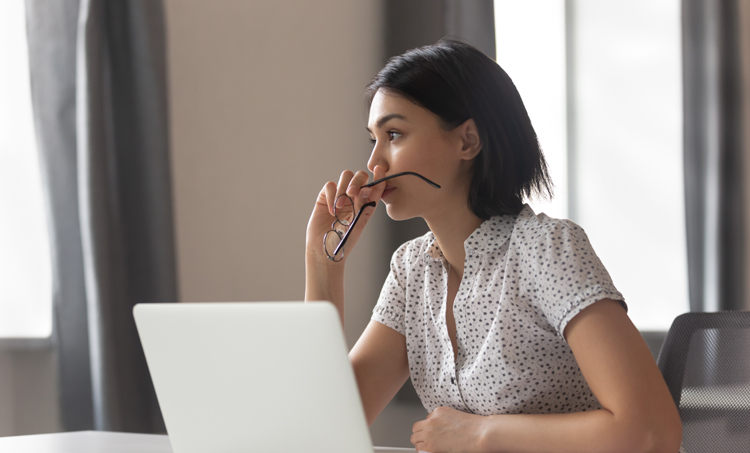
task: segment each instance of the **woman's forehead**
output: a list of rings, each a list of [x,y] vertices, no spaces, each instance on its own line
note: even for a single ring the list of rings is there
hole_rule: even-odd
[[[367,129],[372,130],[381,126],[389,119],[398,119],[411,122],[431,113],[402,96],[394,93],[385,92],[382,90],[378,90],[373,98],[370,108]]]

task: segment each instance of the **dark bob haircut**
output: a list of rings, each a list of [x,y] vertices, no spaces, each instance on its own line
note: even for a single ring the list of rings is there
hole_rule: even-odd
[[[473,117],[479,133],[482,149],[473,162],[468,205],[474,214],[485,220],[494,215],[519,214],[525,200],[535,196],[552,197],[552,185],[546,162],[530,120],[517,89],[505,71],[493,60],[472,46],[452,39],[445,38],[432,45],[414,49],[390,59],[387,64],[374,78],[366,88],[365,97],[368,112],[377,90],[399,95],[437,115],[446,130],[451,130]]]

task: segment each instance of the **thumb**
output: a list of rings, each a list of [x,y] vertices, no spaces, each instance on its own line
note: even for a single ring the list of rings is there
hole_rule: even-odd
[[[372,187],[372,191],[369,197],[368,196],[368,201],[379,201],[384,191],[386,186],[386,182],[382,182]],[[373,171],[373,181],[376,181],[385,177],[386,175],[384,169],[380,166],[376,166]]]

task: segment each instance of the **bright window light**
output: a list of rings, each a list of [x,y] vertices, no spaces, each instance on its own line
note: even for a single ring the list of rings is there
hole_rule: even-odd
[[[555,188],[555,197],[550,201],[533,201],[529,203],[536,213],[543,212],[554,218],[568,218],[566,127],[566,92],[565,15],[564,2],[559,0],[520,1],[516,0],[494,0],[497,62],[507,72],[519,91],[545,156]]]
[[[495,0],[498,61],[513,79],[521,94],[549,162],[556,188],[558,205],[541,206],[541,210],[554,217],[569,217],[585,229],[597,253],[628,302],[630,318],[640,330],[667,330],[676,316],[688,310],[687,276],[682,149],[682,88],[680,4],[679,0],[612,2],[597,0],[577,0],[565,18],[564,2],[556,0],[526,2]],[[564,148],[568,142],[565,130],[573,137],[570,151]],[[566,74],[572,77],[567,83],[572,89],[566,97]],[[565,30],[565,23],[572,24],[573,30]],[[566,44],[565,34],[574,38]],[[565,111],[575,112],[570,118]]]
[[[626,2],[603,2],[599,0],[580,1],[575,2],[575,88],[575,168],[576,220],[587,232],[597,252],[628,302],[630,319],[642,330],[667,330],[675,316],[688,311],[687,260],[685,228],[682,123],[681,9],[679,0],[633,0]]]
[[[16,1],[0,1],[0,59],[3,65],[0,71],[0,337],[25,338],[44,338],[50,336],[52,328],[51,277],[50,250],[46,216],[43,201],[40,167],[35,141],[31,104],[24,2]]]

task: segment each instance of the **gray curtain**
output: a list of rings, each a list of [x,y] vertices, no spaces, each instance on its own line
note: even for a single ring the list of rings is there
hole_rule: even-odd
[[[161,0],[26,0],[32,95],[37,137],[51,223],[54,287],[54,331],[59,368],[59,381],[62,423],[65,430],[93,429],[132,432],[164,432],[164,427],[133,320],[132,305],[141,302],[177,301],[177,292],[171,195],[167,108],[164,14]]]
[[[743,185],[744,150],[742,124],[743,119],[739,13],[739,0],[682,0],[683,47],[684,137],[684,157],[689,293],[691,311],[711,311],[731,309],[748,309],[744,283],[746,271],[745,248],[745,191]]]
[[[455,37],[471,44],[492,58],[496,59],[494,17],[494,4],[492,0],[386,0],[385,5],[386,30],[385,35],[386,62],[388,58],[401,54],[410,49],[431,44],[446,36]],[[409,240],[422,235],[428,231],[427,224],[420,218],[405,221],[388,222],[385,261],[381,267],[385,272],[380,277],[384,281],[388,270],[390,257],[400,245]],[[419,398],[409,379],[395,397],[401,401],[419,402]]]

